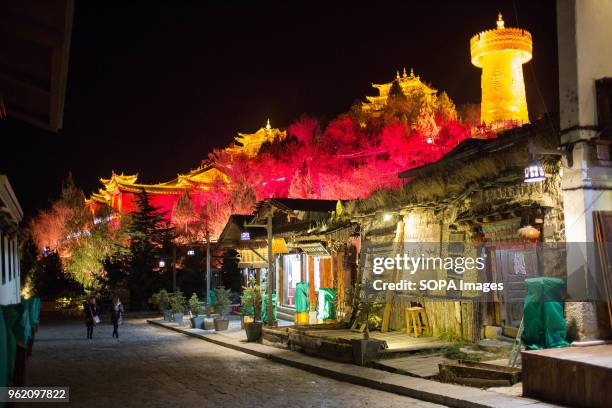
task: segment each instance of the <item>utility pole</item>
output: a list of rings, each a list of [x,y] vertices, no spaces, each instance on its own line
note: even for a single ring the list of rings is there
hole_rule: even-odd
[[[267,233],[267,260],[268,264],[267,285],[267,296],[266,315],[268,319],[268,326],[274,326],[273,317],[273,302],[272,304],[275,277],[273,253],[272,249],[273,233],[272,227],[273,215],[273,211],[271,208],[267,218],[267,224],[244,224],[244,228],[265,228]]]
[[[211,279],[211,265],[210,242],[210,237],[208,227],[208,222],[206,222],[205,241],[206,239],[206,299],[207,305],[206,312],[208,316],[210,316],[211,300],[210,301]]]
[[[268,326],[274,326],[273,305],[273,292],[275,275],[274,272],[274,264],[272,246],[273,235],[272,232],[272,212],[271,208],[267,218],[267,226],[268,256],[268,262],[267,297],[268,297],[267,304],[267,312]]]
[[[176,244],[174,244],[173,247],[172,264],[173,284],[173,292],[176,292],[177,290],[177,285],[176,266]]]

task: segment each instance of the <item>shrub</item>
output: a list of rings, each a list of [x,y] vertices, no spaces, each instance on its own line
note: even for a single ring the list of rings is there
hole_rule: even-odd
[[[219,312],[222,318],[224,317],[228,307],[231,305],[230,298],[230,290],[225,288],[222,286],[216,289],[216,305]]]
[[[189,308],[194,315],[197,316],[203,314],[204,310],[203,304],[198,298],[196,294],[197,293],[193,293],[188,302]]]
[[[261,312],[262,302],[261,287],[258,283],[257,285],[254,277],[249,278],[248,286],[243,287],[243,294],[241,297],[241,302],[243,313],[244,315],[253,316],[254,321],[258,321],[261,320]]]
[[[180,313],[184,312],[185,297],[181,291],[178,291],[171,294],[170,295],[170,305],[173,313]]]

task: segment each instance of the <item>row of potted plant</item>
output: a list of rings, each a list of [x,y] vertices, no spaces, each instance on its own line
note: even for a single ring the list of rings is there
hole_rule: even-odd
[[[187,304],[192,328],[204,328],[205,306],[199,299],[194,292],[187,303],[184,294],[180,291],[169,293],[165,289],[161,289],[158,293],[153,294],[150,299],[149,303],[163,312],[165,321],[172,321],[180,325],[184,324],[183,323],[186,302]],[[230,290],[220,287],[215,290],[216,298],[216,309],[219,315],[214,318],[214,326],[217,331],[227,330],[230,321],[225,317],[231,304],[230,297]]]

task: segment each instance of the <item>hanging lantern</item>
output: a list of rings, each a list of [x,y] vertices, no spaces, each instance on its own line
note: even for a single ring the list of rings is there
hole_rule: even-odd
[[[289,251],[285,239],[281,237],[282,238],[273,238],[272,245],[272,252],[273,254],[277,254],[288,253]]]
[[[528,225],[518,229],[518,235],[522,240],[529,241],[533,241],[537,240],[540,236],[540,230],[530,225]]]
[[[525,169],[524,182],[528,183],[532,182],[536,182],[545,180],[545,174],[543,164],[538,160],[533,160]]]

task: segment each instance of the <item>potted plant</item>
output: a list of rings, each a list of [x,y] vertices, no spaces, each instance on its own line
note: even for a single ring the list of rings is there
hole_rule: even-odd
[[[192,328],[196,328],[200,329],[203,328],[204,318],[203,311],[204,313],[204,308],[202,303],[197,297],[196,293],[193,293],[188,302],[191,317],[190,317]]]
[[[174,322],[180,325],[184,324],[183,323],[183,318],[185,299],[184,295],[181,291],[177,291],[170,295],[170,304],[173,316]]]
[[[361,285],[364,295],[359,307],[357,322],[360,321],[363,328],[363,335],[362,339],[351,339],[354,363],[363,366],[377,359],[379,350],[384,349],[384,342],[376,339],[371,339],[369,335],[369,329],[379,318],[373,310],[373,302],[371,294],[372,286],[371,282],[367,281]]]
[[[244,318],[244,326],[248,342],[256,342],[261,338],[263,322],[261,320],[261,314],[262,298],[260,285],[255,283],[255,278],[250,277],[248,286],[243,287],[243,294],[241,298],[242,309],[244,317],[251,317],[253,321],[248,321]]]
[[[156,295],[156,300],[159,310],[163,312],[164,316],[164,320],[168,321],[172,321],[172,312],[170,308],[170,298],[168,293],[165,289],[161,289]]]
[[[225,315],[229,306],[231,305],[230,298],[230,290],[224,288],[222,286],[216,289],[216,304],[219,317],[214,319],[214,325],[216,331],[220,331],[227,330],[229,325],[229,319],[225,319]]]

